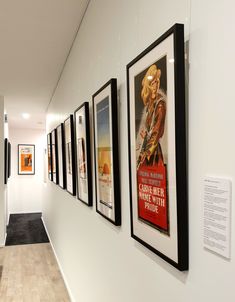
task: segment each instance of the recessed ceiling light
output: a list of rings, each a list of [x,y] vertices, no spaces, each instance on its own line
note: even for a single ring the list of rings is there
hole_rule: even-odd
[[[29,119],[30,115],[29,113],[22,113],[22,117],[25,119]]]

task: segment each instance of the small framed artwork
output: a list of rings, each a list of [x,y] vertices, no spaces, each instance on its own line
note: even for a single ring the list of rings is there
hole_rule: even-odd
[[[67,191],[71,194],[75,196],[76,194],[76,179],[75,174],[76,176],[75,163],[74,140],[74,130],[73,119],[73,115],[71,115],[65,120],[64,124],[65,142],[65,148],[66,168],[66,177]]]
[[[131,218],[131,236],[149,249],[180,270],[188,270],[188,217],[187,194],[186,159],[185,101],[184,66],[184,25],[176,24],[132,61],[127,66],[128,121],[129,127],[129,162],[130,184]]]
[[[59,186],[64,189],[66,188],[66,172],[65,153],[65,146],[64,129],[64,125],[62,122],[57,128],[56,130],[57,136],[58,155],[58,162],[59,180]]]
[[[8,176],[8,140],[9,139],[5,138],[4,143],[4,184],[7,184]]]
[[[50,132],[48,135],[47,133],[47,147],[48,163],[48,176],[49,180],[53,181],[53,174],[52,172],[53,170],[52,165],[53,167],[52,158],[52,136]]]
[[[76,162],[77,184],[77,198],[89,206],[92,206],[92,184],[91,165],[90,142],[90,138],[89,115],[89,102],[85,102],[74,112],[75,124],[75,130],[76,152]]]
[[[59,182],[59,175],[58,158],[58,153],[57,136],[57,131],[58,130],[54,129],[51,134],[52,144],[52,164],[53,182],[56,184],[60,183]]]
[[[117,79],[111,79],[93,95],[93,110],[94,132],[94,143],[95,165],[96,202],[96,208],[97,212],[114,224],[119,226],[121,223],[121,205],[120,198],[119,175],[118,133],[117,112]]]
[[[10,178],[11,174],[11,144],[12,143],[8,142],[8,151],[7,149],[8,156],[7,161],[8,159],[8,166],[7,164],[8,170],[8,178]]]
[[[35,145],[27,144],[19,144],[18,147],[18,174],[21,175],[34,175],[35,173]]]

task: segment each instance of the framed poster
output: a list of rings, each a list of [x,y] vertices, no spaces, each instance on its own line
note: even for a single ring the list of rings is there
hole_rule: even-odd
[[[7,172],[8,178],[11,176],[11,144],[12,143],[8,142],[7,159],[8,163],[7,166],[8,174]]]
[[[121,225],[121,208],[120,197],[119,174],[118,134],[117,113],[117,79],[112,79],[108,82],[93,95],[94,144],[95,164],[96,203],[96,211],[115,225]]]
[[[58,130],[54,129],[51,134],[52,144],[52,164],[53,182],[56,184],[60,183],[59,182],[59,176],[58,159],[58,153],[57,136],[57,131]]]
[[[34,175],[35,173],[35,145],[27,144],[18,144],[18,174],[21,175]]]
[[[77,198],[89,206],[92,206],[92,184],[91,165],[90,142],[90,138],[89,115],[89,102],[85,102],[74,112],[75,124],[75,130],[76,152],[76,162],[77,184]]]
[[[130,183],[131,219],[131,236],[180,270],[188,270],[188,217],[187,194],[186,161],[185,107],[184,64],[184,25],[176,24],[132,61],[127,66],[128,119],[129,131],[129,161]]]
[[[74,140],[74,130],[73,119],[73,115],[71,115],[65,120],[64,124],[65,140],[65,148],[66,168],[66,177],[67,191],[71,194],[75,196],[76,194],[76,181],[75,174],[76,176],[75,163]]]
[[[8,140],[6,137],[4,140],[4,184],[7,184],[8,176]]]
[[[48,176],[49,180],[53,181],[52,164],[52,136],[50,132],[48,135],[47,133],[47,146],[48,162]]]
[[[62,122],[56,129],[57,137],[58,155],[58,163],[59,181],[59,186],[64,189],[66,188],[66,175],[65,150],[64,130],[64,125]]]

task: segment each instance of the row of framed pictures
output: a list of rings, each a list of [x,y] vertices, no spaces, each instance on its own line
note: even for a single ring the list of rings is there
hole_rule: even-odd
[[[59,186],[78,198],[88,206],[92,206],[92,187],[90,137],[89,108],[89,103],[85,102],[79,108],[54,130],[47,135],[48,148],[48,175],[49,179]],[[119,186],[118,146],[117,107],[117,79],[111,79],[93,95],[94,140],[95,160],[96,198],[96,211],[115,225],[121,225],[121,208]]]
[[[185,97],[184,74],[184,29],[182,24],[176,24],[127,65],[127,85],[128,135],[131,229],[131,236],[146,247],[180,270],[188,270],[188,219],[186,165]],[[98,212],[116,225],[121,225],[121,213],[119,183],[117,105],[117,81],[113,78],[97,92],[93,96],[94,151],[95,165],[96,208]],[[66,120],[48,135],[49,173],[49,178],[67,190],[74,195],[77,188],[77,197],[88,205],[92,206],[89,118],[88,103],[84,103]]]

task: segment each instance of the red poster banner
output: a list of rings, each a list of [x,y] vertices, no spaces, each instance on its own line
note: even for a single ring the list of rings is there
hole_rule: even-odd
[[[169,234],[168,211],[167,186],[167,180],[166,165],[152,165],[154,166],[141,165],[138,170],[137,175],[138,209],[138,217],[146,222],[163,231]]]

